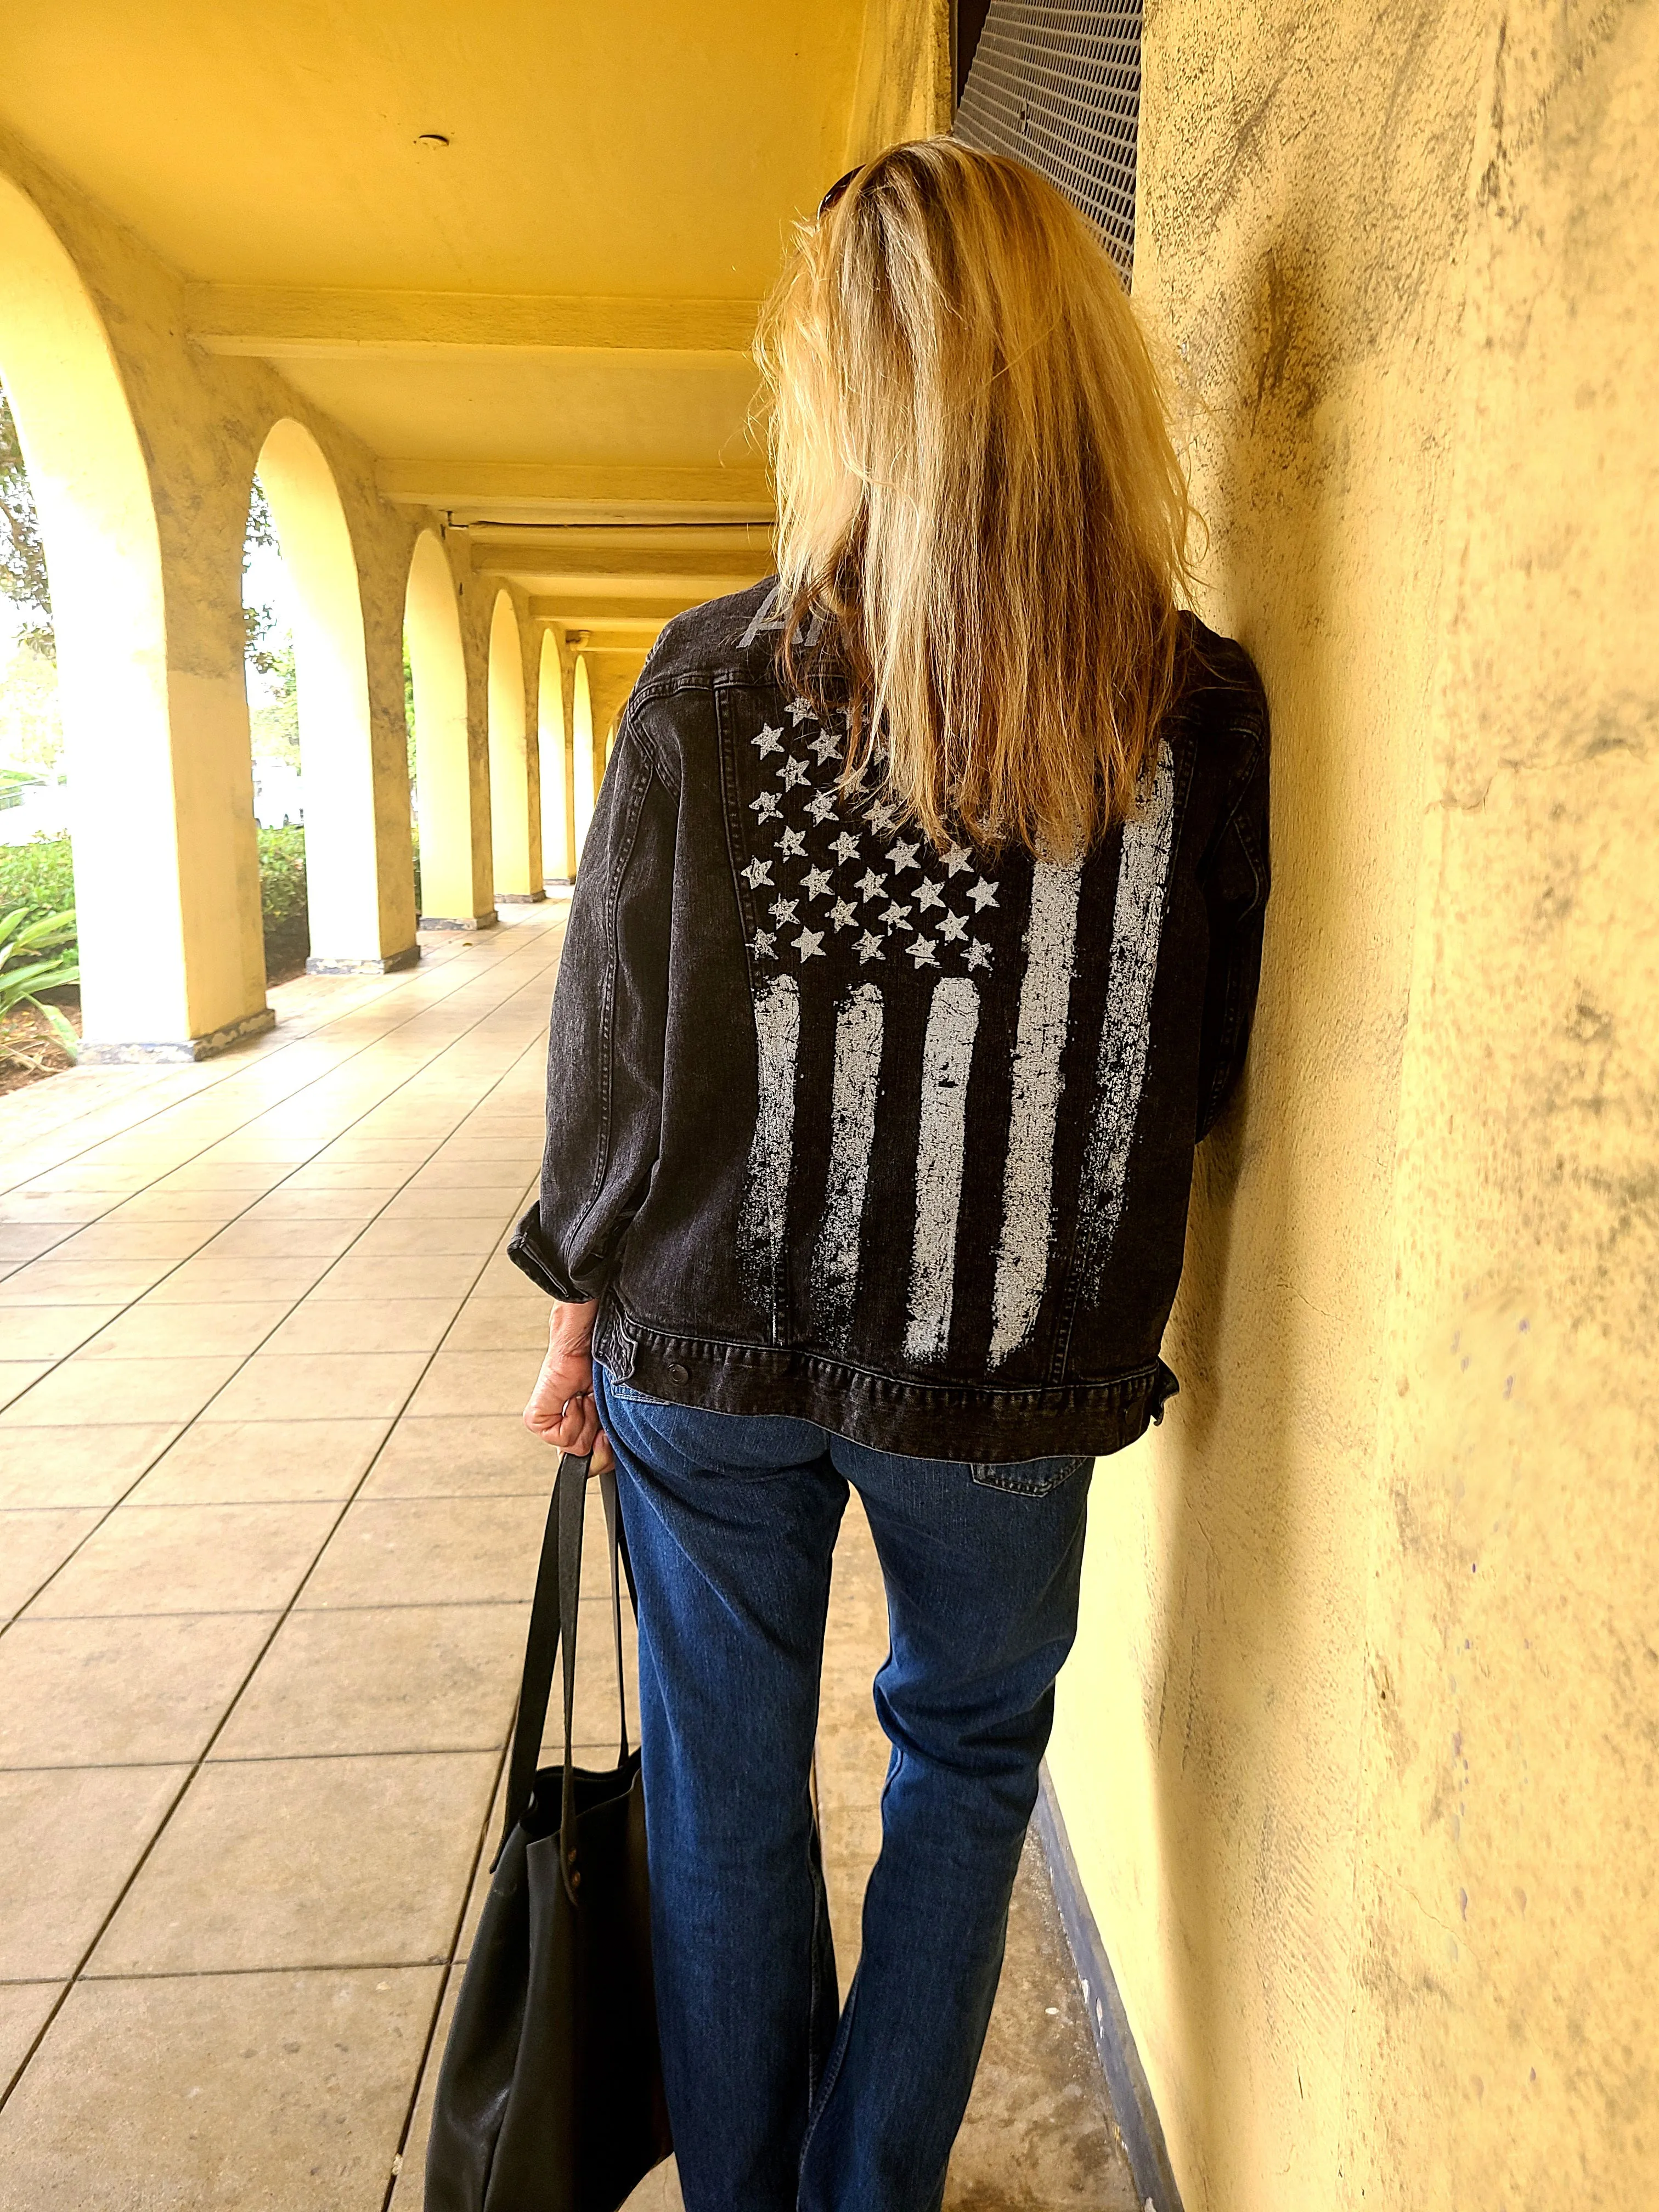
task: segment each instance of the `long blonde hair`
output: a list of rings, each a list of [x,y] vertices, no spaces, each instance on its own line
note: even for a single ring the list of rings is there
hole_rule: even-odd
[[[848,708],[848,787],[872,781],[939,844],[957,823],[981,846],[1018,842],[1048,859],[1073,860],[1133,809],[1172,690],[1190,511],[1155,368],[1112,264],[1085,219],[1047,180],[1022,164],[939,138],[896,146],[865,165],[798,238],[797,249],[763,312],[756,349],[769,402],[787,676],[811,700]]]

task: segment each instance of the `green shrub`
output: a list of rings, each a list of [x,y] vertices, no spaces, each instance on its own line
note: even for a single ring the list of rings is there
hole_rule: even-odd
[[[31,913],[59,913],[74,907],[76,901],[70,838],[66,836],[52,837],[41,835],[19,845],[0,846],[0,913],[22,908]]]
[[[40,992],[62,989],[79,981],[75,951],[75,915],[73,910],[33,915],[20,908],[0,917],[0,1016],[9,1015],[25,1004],[39,1005]],[[64,1030],[62,1017],[56,1017],[56,1026]]]
[[[304,828],[297,823],[258,830],[264,948],[267,966],[274,969],[303,960],[309,951]],[[70,838],[40,836],[18,846],[0,846],[0,915],[21,909],[28,915],[60,913],[75,906],[75,893]],[[420,869],[417,833],[413,831],[416,913],[420,910]],[[70,939],[67,953],[72,957],[75,945]]]
[[[259,829],[258,840],[264,949],[267,968],[274,969],[304,958],[310,950],[307,891],[304,826],[295,824]]]

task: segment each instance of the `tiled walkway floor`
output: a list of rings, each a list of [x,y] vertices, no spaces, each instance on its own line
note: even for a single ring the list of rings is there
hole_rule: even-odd
[[[0,1101],[0,2205],[8,2212],[416,2212],[431,2063],[480,1891],[552,1461],[517,1420],[545,1334],[545,1304],[501,1251],[535,1174],[541,1138],[544,1026],[564,910],[552,903],[474,940],[434,940],[412,975],[367,981],[312,978],[283,988],[277,1030],[235,1054],[195,1068],[82,1070]],[[1040,1867],[1023,1879],[997,2021],[952,2174],[951,2204],[1132,2208]],[[885,1643],[878,1574],[856,1515],[839,1553],[820,1773],[839,1951],[849,1971],[884,1758],[867,1691]],[[587,1640],[578,1735],[605,1743],[615,1701],[597,1620]],[[641,2191],[641,2204],[677,2202],[669,2172]]]

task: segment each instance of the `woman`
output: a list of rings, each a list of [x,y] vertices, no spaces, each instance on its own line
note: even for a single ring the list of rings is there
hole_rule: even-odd
[[[690,2212],[925,2212],[938,2203],[995,1993],[1012,1883],[1050,1723],[1053,1681],[1073,1638],[1091,1465],[1140,1434],[1177,1385],[1158,1352],[1179,1273],[1194,1146],[1220,1113],[1245,1053],[1267,891],[1267,711],[1247,656],[1178,610],[1189,510],[1149,358],[1112,267],[1083,218],[1027,168],[940,140],[896,148],[842,180],[805,231],[762,325],[779,506],[780,580],[672,622],[629,702],[585,851],[552,1012],[546,1167],[514,1255],[557,1301],[527,1425],[564,1449],[613,1448],[638,1587],[642,1734],[661,2040],[683,2191]],[[893,1749],[857,1975],[839,2004],[809,1787],[831,1551],[850,1482],[859,1487],[886,1577],[892,1643],[875,1698]]]

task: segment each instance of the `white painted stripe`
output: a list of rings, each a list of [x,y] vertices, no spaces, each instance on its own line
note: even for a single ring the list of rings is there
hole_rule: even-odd
[[[1081,866],[1059,867],[1040,862],[1034,868],[1030,915],[1025,936],[1026,963],[1018,1015],[1007,1162],[1005,1173],[1002,1227],[994,1279],[990,1357],[994,1363],[1005,1359],[1027,1340],[1035,1326],[1047,1278],[1052,1229],[1053,1159],[1075,945]]]
[[[969,1079],[980,1011],[979,994],[970,979],[953,976],[942,979],[933,990],[924,1043],[916,1184],[916,1208],[905,1355],[914,1360],[940,1358],[946,1351],[953,1302],[956,1242],[964,1167],[966,1110]]]
[[[884,1010],[878,987],[868,982],[855,987],[839,1010],[836,1024],[831,1104],[830,1153],[822,1221],[813,1260],[813,1301],[818,1328],[830,1342],[844,1343],[849,1333],[858,1275],[862,1218],[874,1133],[882,1047]]]
[[[1141,813],[1125,826],[1115,903],[1106,1008],[1100,1043],[1095,1107],[1080,1192],[1079,1207],[1085,1277],[1091,1294],[1095,1295],[1121,1217],[1149,1048],[1152,1000],[1157,975],[1173,826],[1175,778],[1172,752],[1165,742],[1161,749],[1152,792]]]
[[[739,1224],[742,1251],[757,1302],[767,1307],[777,1338],[782,1296],[781,1270],[793,1133],[795,1073],[799,1030],[799,991],[795,977],[782,973],[768,981],[755,994],[754,1007],[757,1048],[758,1104]]]

